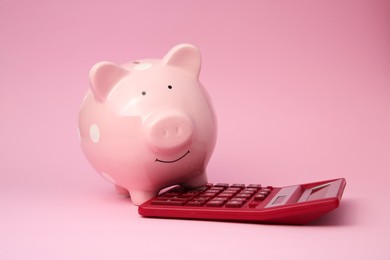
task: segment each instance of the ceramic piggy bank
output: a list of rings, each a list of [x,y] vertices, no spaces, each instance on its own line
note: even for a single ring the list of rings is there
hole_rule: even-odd
[[[208,94],[198,79],[201,66],[201,58],[198,48],[188,44],[181,44],[174,47],[161,59],[143,59],[119,65],[109,62],[101,62],[93,66],[89,74],[90,88],[81,107],[79,119],[79,130],[82,149],[93,168],[114,185],[118,194],[131,197],[133,203],[137,205],[155,196],[162,188],[178,184],[188,187],[195,187],[207,184],[206,167],[216,143],[216,118]]]

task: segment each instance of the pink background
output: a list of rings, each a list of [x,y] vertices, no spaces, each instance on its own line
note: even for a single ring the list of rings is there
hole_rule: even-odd
[[[390,2],[377,0],[285,1],[281,0],[243,1],[98,1],[0,0],[0,147],[0,259],[169,259],[231,259],[235,258],[315,259],[390,259],[389,239],[390,233],[389,183],[390,177]],[[307,226],[276,226],[253,224],[153,219],[140,218],[130,200],[117,197],[111,186],[95,173],[84,157],[79,146],[76,129],[79,106],[88,87],[88,71],[95,62],[106,60],[121,63],[144,57],[162,57],[169,48],[180,42],[188,42],[198,46],[203,56],[201,79],[213,99],[219,121],[219,136],[216,149],[208,168],[210,182],[257,183],[281,186],[340,177],[347,178],[347,185],[340,209]]]

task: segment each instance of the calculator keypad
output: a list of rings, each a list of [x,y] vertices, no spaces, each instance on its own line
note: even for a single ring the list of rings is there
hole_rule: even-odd
[[[197,189],[187,189],[180,187],[176,187],[161,194],[150,202],[153,205],[184,206],[203,207],[213,207],[219,208],[223,207],[230,208],[239,208],[243,206],[248,202],[248,208],[256,208],[262,201],[264,201],[273,189],[272,186],[263,187],[258,184],[252,184],[248,185],[240,184],[235,184],[231,185],[223,183],[219,183],[214,185],[210,184]]]
[[[319,181],[318,182],[306,183],[281,187],[263,186],[259,184],[251,184],[247,185],[239,184],[234,184],[230,185],[225,183],[212,184],[208,184],[200,188],[192,189],[175,186],[164,190],[157,196],[145,202],[138,207],[139,214],[145,217],[167,218],[227,221],[272,224],[290,224],[299,225],[306,224],[335,209],[339,206],[342,194],[347,181],[343,178]]]

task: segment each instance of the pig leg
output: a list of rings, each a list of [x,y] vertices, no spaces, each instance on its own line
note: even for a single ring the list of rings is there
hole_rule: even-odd
[[[116,185],[115,184],[115,189],[117,194],[124,197],[129,197],[130,195],[128,190],[120,186]]]
[[[191,188],[198,188],[207,184],[207,176],[205,172],[204,172],[200,174],[191,179],[190,179],[182,184],[184,187]]]
[[[158,191],[139,191],[131,190],[130,194],[133,204],[138,205],[142,204],[142,203],[155,197],[158,195]]]

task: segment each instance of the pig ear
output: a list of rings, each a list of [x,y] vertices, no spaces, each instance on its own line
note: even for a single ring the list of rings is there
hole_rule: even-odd
[[[89,75],[91,89],[95,98],[99,102],[104,102],[106,98],[115,84],[130,72],[120,66],[113,63],[107,62],[101,62],[94,65],[91,69]]]
[[[165,55],[163,59],[164,65],[168,65],[177,67],[187,71],[196,78],[198,78],[200,72],[201,64],[201,56],[199,50],[195,46],[188,44],[179,44],[174,47]]]

